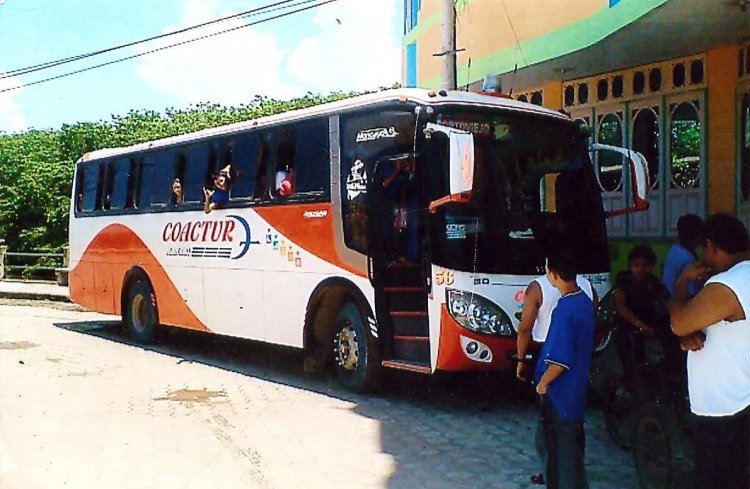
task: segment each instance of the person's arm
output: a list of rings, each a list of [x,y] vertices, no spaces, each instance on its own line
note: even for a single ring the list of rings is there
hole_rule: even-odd
[[[524,360],[527,353],[529,344],[531,343],[532,329],[542,303],[542,297],[541,288],[535,280],[527,288],[524,297],[522,313],[517,336],[517,351],[518,357],[517,372],[517,377],[522,380],[527,379],[527,374],[528,366]]]
[[[211,201],[211,197],[213,196],[214,191],[206,188],[204,188],[204,212],[207,214],[216,208],[215,204]]]
[[[567,370],[564,366],[553,363],[549,363],[546,371],[545,371],[536,387],[536,392],[539,394],[546,394],[548,389],[549,385]]]
[[[650,336],[655,334],[655,330],[650,326],[636,316],[627,306],[627,299],[625,291],[621,289],[615,289],[613,292],[614,296],[615,308],[619,316],[628,323],[645,334]]]
[[[735,320],[744,318],[744,312],[734,292],[728,286],[718,283],[710,283],[701,289],[695,297],[689,299],[688,284],[692,281],[697,280],[708,273],[707,267],[698,262],[688,266],[678,278],[675,288],[675,292],[669,307],[672,331],[679,336],[683,337],[696,333],[705,328],[724,320]]]

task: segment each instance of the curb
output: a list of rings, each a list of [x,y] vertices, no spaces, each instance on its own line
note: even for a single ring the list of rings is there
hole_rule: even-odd
[[[42,300],[73,303],[72,302],[69,297],[61,295],[42,293],[21,292],[13,291],[0,291],[0,298],[10,299],[33,300]]]

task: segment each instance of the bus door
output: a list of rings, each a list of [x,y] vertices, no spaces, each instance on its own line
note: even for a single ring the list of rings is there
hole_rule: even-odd
[[[391,333],[392,342],[384,344],[385,356],[391,362],[428,368],[430,359],[429,332],[427,313],[427,272],[424,248],[424,200],[421,196],[420,174],[418,170],[421,160],[413,153],[404,153],[378,159],[372,172],[371,191],[370,241],[368,245],[371,264],[370,275],[376,294],[376,306],[379,324],[386,327]]]

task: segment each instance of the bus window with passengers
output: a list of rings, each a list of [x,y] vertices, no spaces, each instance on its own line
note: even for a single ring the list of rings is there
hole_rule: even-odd
[[[410,88],[382,92],[124,148],[111,148],[86,154],[77,162],[70,214],[70,295],[73,301],[98,312],[120,315],[132,337],[146,343],[162,324],[304,349],[306,369],[333,369],[344,386],[360,392],[378,388],[385,368],[424,373],[513,369],[518,310],[527,284],[542,272],[548,251],[562,241],[576,242],[581,272],[590,276],[601,297],[609,290],[605,214],[590,160],[586,137],[567,116],[529,104],[464,92],[435,93]],[[617,153],[624,175],[632,178],[634,206],[608,213],[634,212],[644,207],[643,157],[625,148],[599,147]],[[218,168],[228,168],[231,179],[226,200],[209,214],[204,213],[205,190]],[[172,183],[180,181],[184,198],[175,206]],[[289,182],[283,193],[275,187],[280,173]]]

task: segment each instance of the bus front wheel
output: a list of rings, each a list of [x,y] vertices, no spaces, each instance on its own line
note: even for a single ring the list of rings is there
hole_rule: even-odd
[[[125,320],[128,331],[132,338],[141,343],[148,343],[152,341],[155,329],[158,324],[158,317],[156,305],[156,297],[150,285],[144,281],[138,281],[129,290]]]
[[[333,354],[335,365],[340,382],[348,389],[360,393],[373,391],[378,389],[380,382],[381,368],[377,340],[367,329],[365,319],[357,306],[351,302],[345,302],[338,312],[336,322],[336,332],[334,336]]]

